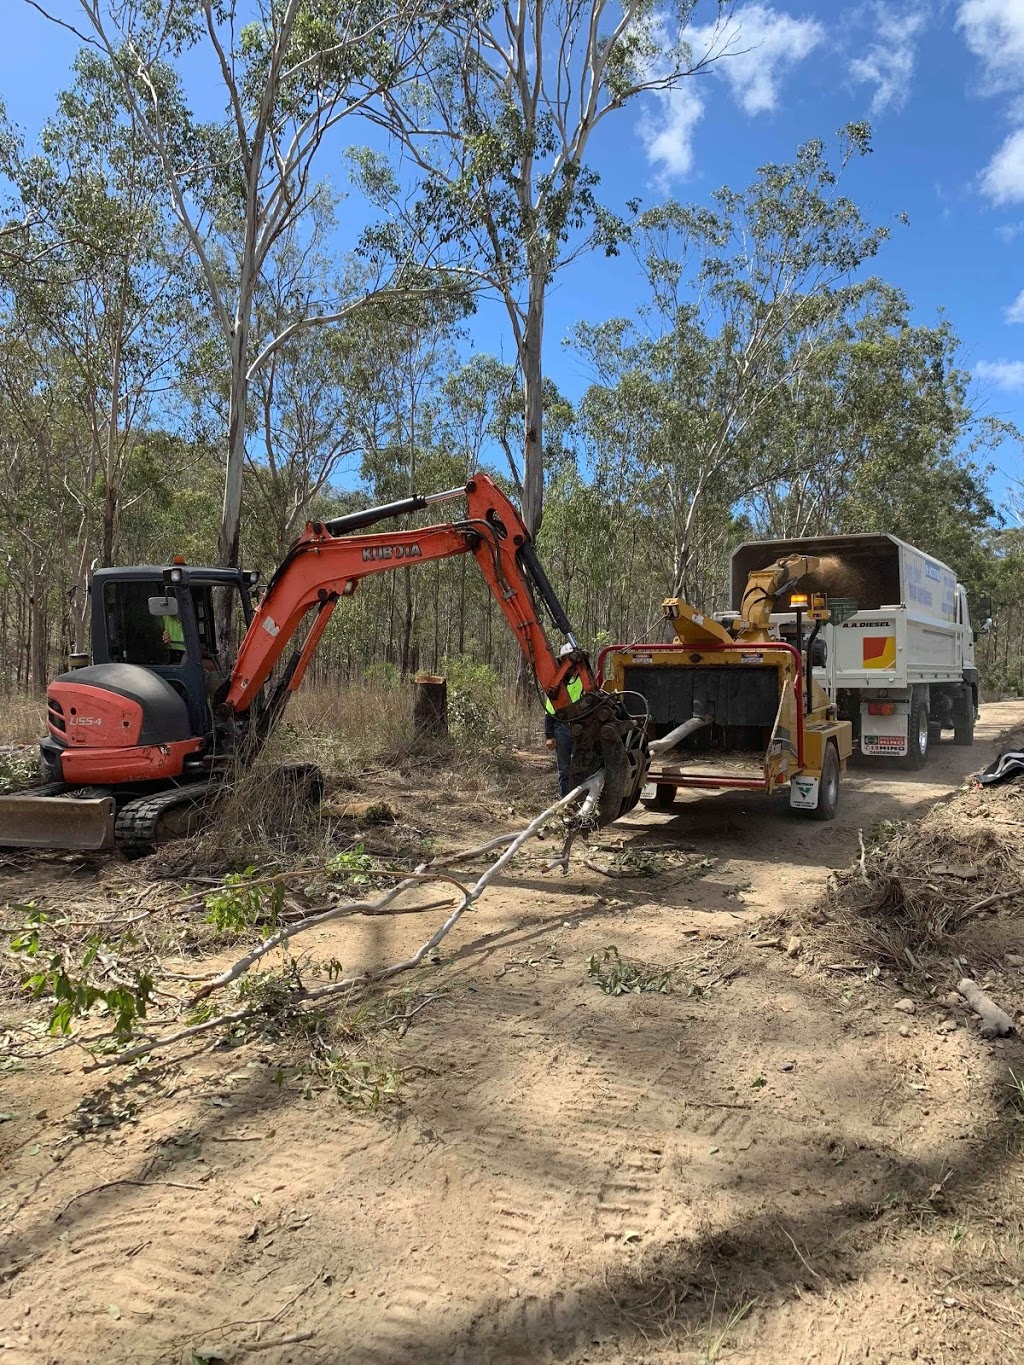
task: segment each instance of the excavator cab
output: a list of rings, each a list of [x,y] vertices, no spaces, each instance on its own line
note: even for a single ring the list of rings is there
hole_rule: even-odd
[[[99,777],[111,782],[143,782],[199,774],[204,744],[213,727],[211,699],[228,680],[238,647],[253,616],[249,575],[238,570],[174,565],[96,570],[91,586],[93,661],[54,678],[47,691],[48,736],[41,744],[42,761],[51,781],[95,783]]]

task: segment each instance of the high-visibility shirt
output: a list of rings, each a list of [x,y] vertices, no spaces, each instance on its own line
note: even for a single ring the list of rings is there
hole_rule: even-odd
[[[183,651],[185,647],[184,640],[183,626],[179,617],[171,616],[163,616],[164,630],[168,636],[168,645],[172,650]]]
[[[573,675],[568,681],[566,687],[570,701],[574,703],[578,701],[582,696],[585,689],[581,680],[577,675]],[[545,708],[549,714],[555,714],[555,709],[550,699],[545,697]]]

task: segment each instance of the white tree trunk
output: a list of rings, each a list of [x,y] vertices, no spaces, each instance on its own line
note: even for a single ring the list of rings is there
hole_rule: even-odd
[[[225,567],[236,567],[239,562],[239,541],[245,447],[247,398],[248,392],[247,364],[249,323],[247,319],[238,321],[230,345],[231,374],[230,379],[228,427],[228,445],[222,517],[218,541],[219,563]]]
[[[529,304],[520,352],[524,398],[525,428],[523,478],[523,519],[531,536],[535,538],[540,529],[543,515],[544,471],[542,354],[544,304],[544,282],[542,276],[531,275]]]

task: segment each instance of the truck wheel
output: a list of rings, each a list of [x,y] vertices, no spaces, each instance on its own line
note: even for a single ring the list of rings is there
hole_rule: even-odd
[[[818,804],[816,808],[808,813],[816,820],[829,821],[835,818],[839,802],[840,776],[840,764],[836,747],[833,743],[829,742],[826,746],[819,783]]]
[[[648,808],[658,810],[667,810],[673,806],[676,796],[676,789],[674,785],[668,784],[656,784],[654,798],[645,802]]]
[[[973,690],[970,685],[965,684],[962,689],[961,708],[955,708],[953,715],[953,742],[958,745],[965,746],[973,746],[976,711]]]
[[[903,768],[910,770],[918,770],[924,767],[928,756],[930,732],[927,701],[923,693],[915,687],[912,698],[910,713],[908,717],[908,752],[900,761]]]

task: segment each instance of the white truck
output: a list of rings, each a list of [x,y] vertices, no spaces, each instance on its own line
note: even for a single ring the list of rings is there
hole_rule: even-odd
[[[863,755],[899,758],[905,767],[920,768],[943,730],[952,730],[954,744],[972,745],[978,708],[978,676],[975,661],[976,633],[972,626],[966,591],[950,568],[899,539],[886,534],[856,534],[746,543],[733,552],[731,567],[732,603],[737,611],[751,571],[794,553],[819,558],[818,570],[804,578],[788,602],[780,602],[771,619],[781,639],[793,641],[798,630],[817,677],[836,704],[839,717],[852,721],[854,742]],[[831,619],[817,627],[803,617],[802,606],[817,594],[826,594]],[[809,654],[809,628],[816,632]]]

